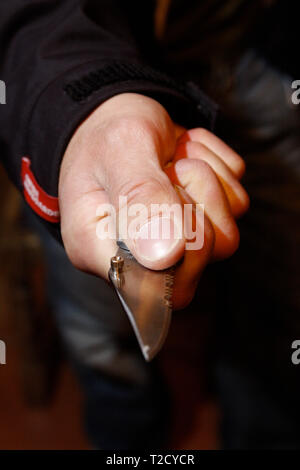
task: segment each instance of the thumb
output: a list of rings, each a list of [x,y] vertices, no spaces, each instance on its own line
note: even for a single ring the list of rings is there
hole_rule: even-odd
[[[181,203],[171,183],[162,168],[172,157],[175,151],[176,139],[174,125],[164,108],[155,100],[134,94],[122,94],[112,98],[97,108],[78,129],[72,138],[65,153],[62,163],[59,188],[63,240],[71,261],[81,269],[103,274],[113,248],[114,237],[110,237],[110,244],[103,242],[102,235],[95,237],[95,228],[104,227],[106,220],[110,220],[109,214],[112,206],[117,216],[117,235],[125,242],[132,253],[140,263],[151,269],[164,269],[176,263],[183,256],[185,241],[182,235],[181,224],[182,211]]]
[[[113,180],[109,183],[107,191],[109,199],[116,209],[117,234],[124,241],[132,253],[139,262],[150,269],[164,269],[176,263],[183,255],[185,242],[182,231],[182,208],[180,200],[166,174],[159,168],[154,168],[150,165],[140,161],[133,169],[129,164],[124,169],[120,166],[114,170]]]

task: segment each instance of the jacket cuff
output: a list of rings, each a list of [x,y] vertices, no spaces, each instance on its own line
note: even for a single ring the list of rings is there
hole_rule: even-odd
[[[192,82],[178,82],[164,74],[149,67],[131,63],[112,63],[105,65],[100,61],[82,65],[73,69],[50,84],[40,96],[31,113],[24,144],[29,162],[32,174],[42,191],[51,198],[56,198],[58,193],[58,183],[60,164],[66,148],[73,134],[82,121],[97,107],[106,100],[117,94],[128,92],[140,93],[153,98],[160,102],[167,110],[174,121],[186,127],[205,127],[209,129],[213,128],[217,111],[216,105]],[[24,180],[21,181],[24,189]]]

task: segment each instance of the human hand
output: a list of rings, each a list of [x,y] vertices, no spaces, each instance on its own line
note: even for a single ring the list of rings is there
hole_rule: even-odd
[[[173,123],[165,109],[156,100],[137,94],[126,93],[111,98],[97,108],[76,130],[66,150],[61,166],[59,184],[59,201],[61,216],[61,232],[66,252],[76,268],[107,278],[111,258],[116,252],[115,240],[108,238],[100,240],[97,236],[97,224],[108,217],[107,205],[112,204],[119,212],[119,196],[127,196],[129,209],[138,203],[149,209],[152,204],[183,205],[183,199],[174,188],[173,183],[183,188],[194,203],[204,204],[204,216],[202,226],[196,227],[204,232],[204,242],[202,248],[195,250],[185,250],[186,241],[183,235],[179,238],[171,235],[168,239],[144,239],[120,234],[132,253],[141,264],[152,269],[165,269],[183,258],[176,271],[173,301],[174,308],[181,308],[191,301],[203,268],[212,260],[226,258],[236,250],[239,242],[239,234],[235,219],[248,208],[248,197],[239,180],[244,170],[243,160],[231,149],[213,134],[203,129],[195,129],[187,131]],[[140,234],[149,230],[149,223],[158,224],[158,216],[149,219],[150,210],[140,225]],[[180,225],[175,215],[169,224],[174,230]],[[161,213],[161,217],[170,221],[170,214]]]

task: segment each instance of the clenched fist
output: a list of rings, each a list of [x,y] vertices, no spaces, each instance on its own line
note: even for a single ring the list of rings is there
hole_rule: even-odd
[[[97,223],[110,215],[100,209],[111,204],[118,213],[120,196],[127,197],[129,213],[131,206],[138,204],[150,209],[151,204],[183,205],[186,201],[204,205],[204,216],[196,228],[204,232],[204,244],[195,250],[186,250],[186,240],[183,232],[178,236],[176,215],[170,220],[170,214],[161,213],[151,218],[151,210],[139,222],[139,234],[148,233],[151,227],[156,229],[164,218],[170,221],[170,237],[137,237],[120,234],[137,260],[150,269],[164,269],[181,260],[176,271],[173,303],[175,308],[181,308],[192,300],[201,272],[210,261],[228,257],[238,248],[239,234],[235,219],[247,210],[249,202],[247,194],[239,181],[244,171],[244,163],[240,156],[210,132],[200,128],[187,131],[174,123],[164,108],[156,100],[137,94],[127,93],[115,96],[101,105],[82,123],[73,136],[67,148],[61,165],[59,185],[59,199],[62,237],[66,251],[71,261],[77,268],[106,278],[111,258],[117,251],[115,240],[109,238],[101,239],[97,236]]]

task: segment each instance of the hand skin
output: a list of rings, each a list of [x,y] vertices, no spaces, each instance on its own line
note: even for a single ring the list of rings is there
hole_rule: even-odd
[[[99,240],[96,234],[97,222],[107,214],[99,212],[99,206],[104,203],[112,203],[117,209],[120,195],[128,197],[129,204],[142,203],[149,207],[151,203],[182,203],[182,197],[174,188],[173,183],[183,188],[194,202],[204,204],[205,209],[204,226],[204,244],[200,250],[186,251],[184,238],[168,241],[163,240],[158,251],[151,240],[126,239],[127,245],[139,262],[151,269],[165,269],[181,259],[176,271],[173,304],[175,309],[184,308],[192,299],[199,279],[206,265],[211,261],[227,258],[235,252],[239,243],[239,233],[235,220],[247,210],[249,203],[247,194],[239,181],[245,169],[244,163],[240,156],[210,132],[200,128],[187,131],[173,122],[164,108],[154,100],[139,94],[128,93],[115,96],[102,104],[81,124],[74,134],[65,152],[62,162],[59,181],[59,202],[61,214],[61,232],[66,252],[75,267],[107,279],[110,259],[116,252],[115,240]]]

